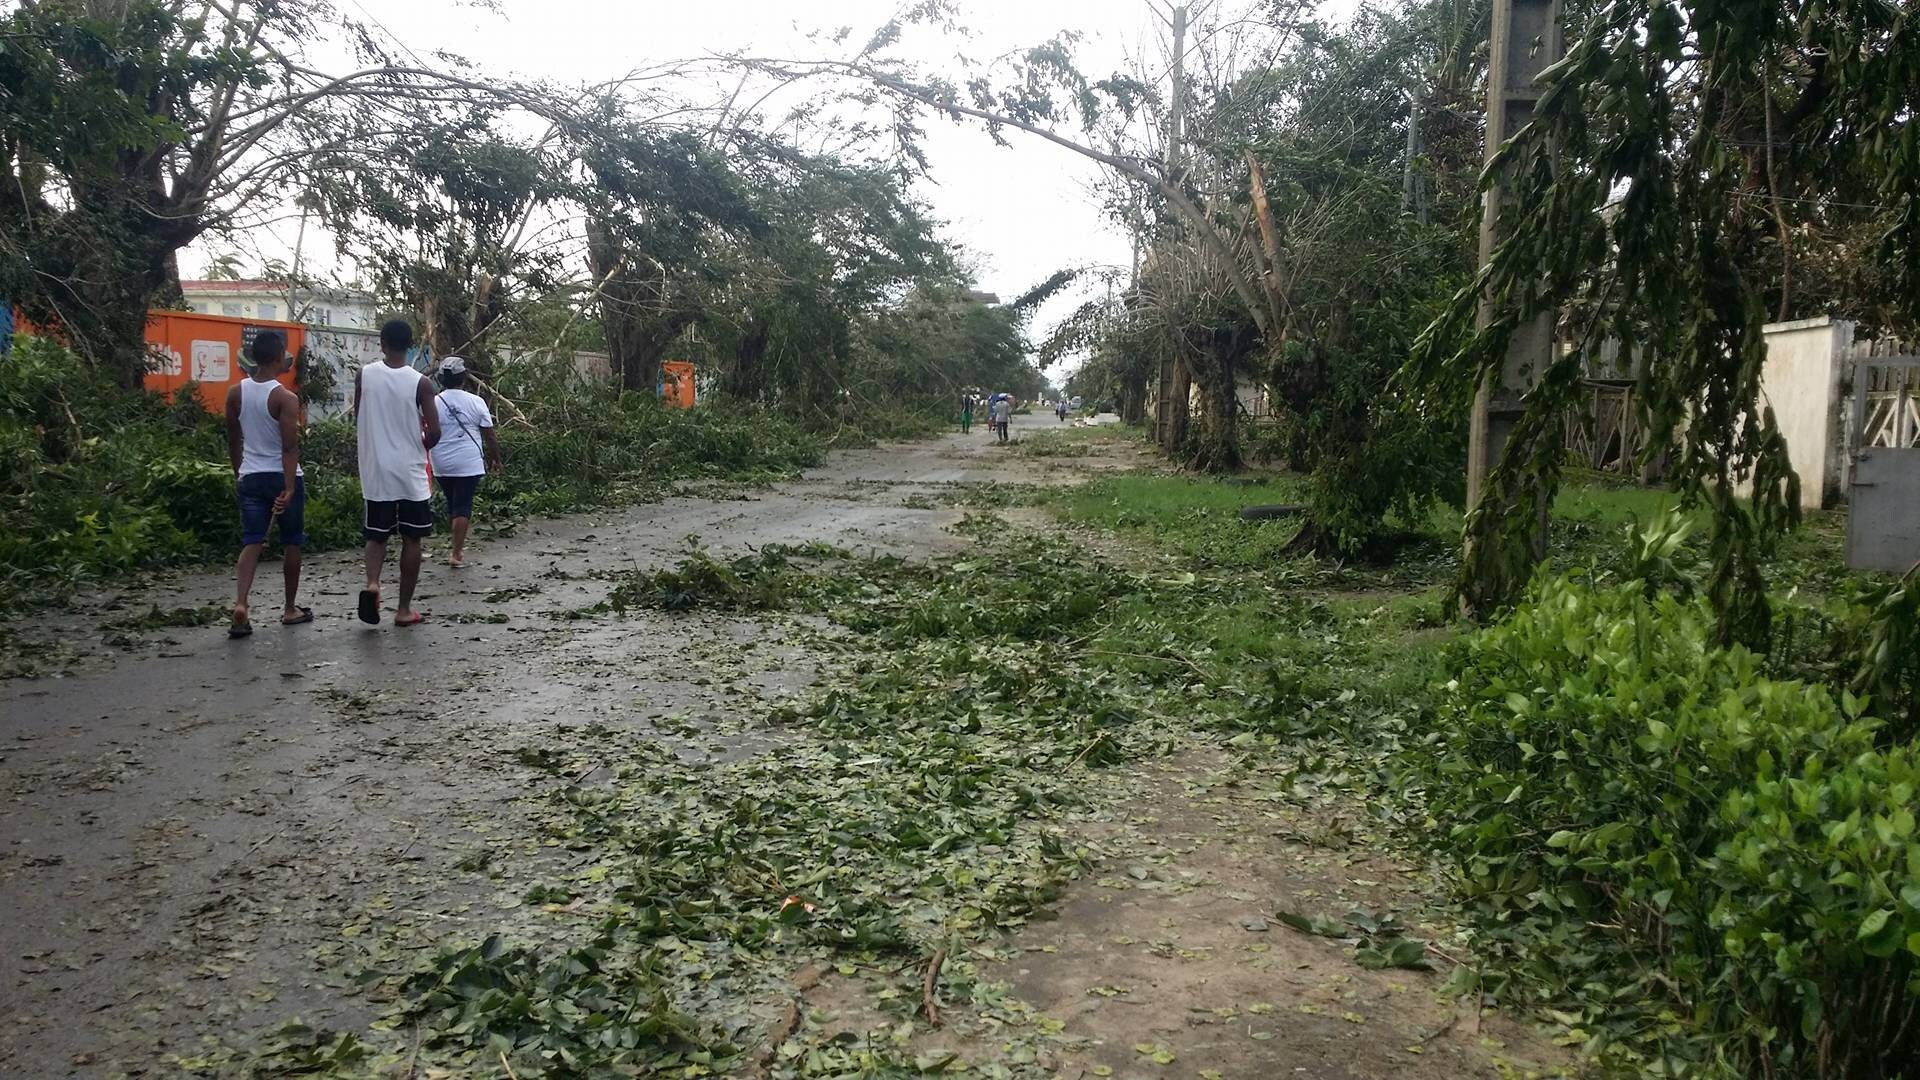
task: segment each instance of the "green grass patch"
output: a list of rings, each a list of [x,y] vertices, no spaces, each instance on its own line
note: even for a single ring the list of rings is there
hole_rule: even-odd
[[[1127,473],[1101,478],[1053,496],[1054,511],[1066,521],[1100,527],[1150,542],[1201,567],[1245,569],[1270,566],[1291,559],[1283,551],[1297,524],[1292,521],[1249,522],[1239,519],[1240,509],[1254,505],[1299,502],[1303,490],[1300,478],[1279,472],[1222,479],[1148,473]]]
[[[1084,426],[1062,424],[1057,427],[1023,429],[1014,441],[1017,453],[1027,457],[1077,457],[1094,456],[1105,447],[1120,445],[1138,445],[1145,441],[1145,428],[1121,425]]]

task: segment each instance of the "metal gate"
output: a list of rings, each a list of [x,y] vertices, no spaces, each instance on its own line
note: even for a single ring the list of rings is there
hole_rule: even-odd
[[[1904,572],[1920,561],[1920,356],[1865,358],[1855,368],[1851,431],[1852,452],[1846,561],[1852,569]]]

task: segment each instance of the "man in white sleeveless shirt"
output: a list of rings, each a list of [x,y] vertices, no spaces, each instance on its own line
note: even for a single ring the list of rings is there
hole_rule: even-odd
[[[236,570],[237,586],[229,637],[242,638],[252,634],[249,610],[250,591],[267,534],[277,520],[283,550],[284,608],[280,621],[284,626],[312,622],[312,610],[296,605],[304,542],[304,488],[299,461],[299,403],[295,394],[278,381],[289,363],[285,339],[278,331],[262,331],[249,349],[254,366],[249,378],[230,387],[225,404],[227,439],[241,518],[241,550]]]
[[[401,536],[400,593],[393,624],[400,627],[418,625],[425,617],[411,607],[421,563],[421,541],[433,532],[427,465],[429,451],[439,440],[441,431],[431,382],[407,364],[405,355],[414,342],[411,326],[403,320],[386,322],[379,333],[384,360],[364,366],[356,375],[354,398],[360,479],[365,505],[363,528],[367,584],[359,595],[358,614],[363,623],[376,624],[380,621],[380,580],[389,539],[397,531]]]

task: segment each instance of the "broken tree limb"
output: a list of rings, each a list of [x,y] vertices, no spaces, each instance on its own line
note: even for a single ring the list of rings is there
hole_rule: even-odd
[[[767,1032],[765,1045],[754,1064],[752,1075],[763,1080],[768,1074],[781,1046],[798,1030],[801,1019],[800,999],[796,998],[790,1000],[781,1018]]]
[[[1261,298],[1261,290],[1250,280],[1209,214],[1179,184],[1132,157],[1089,146],[1017,117],[969,105],[927,87],[919,86],[864,64],[845,61],[811,61],[798,63],[765,59],[734,58],[769,73],[795,80],[809,73],[837,72],[855,77],[954,117],[963,116],[1022,131],[1105,165],[1128,178],[1157,191],[1177,215],[1193,227],[1198,241],[1219,258],[1232,286],[1261,332],[1268,331],[1271,307]]]
[[[1106,732],[1101,732],[1069,762],[1067,769],[1070,770],[1077,766],[1086,756],[1106,738]]]
[[[935,951],[927,965],[923,981],[923,1009],[930,1025],[937,1029],[942,1025],[936,999],[936,986],[938,977],[947,955],[947,948],[943,946]]]

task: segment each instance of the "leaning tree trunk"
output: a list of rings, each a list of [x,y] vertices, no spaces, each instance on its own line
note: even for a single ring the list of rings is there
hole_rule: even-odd
[[[469,323],[472,334],[462,347],[465,351],[461,354],[471,367],[477,364],[480,371],[491,371],[492,348],[489,339],[491,329],[506,313],[507,308],[503,292],[495,275],[482,273],[476,281],[470,306]]]
[[[1185,451],[1186,462],[1196,470],[1213,473],[1235,472],[1244,467],[1238,440],[1238,401],[1234,365],[1230,359],[1222,358],[1222,362],[1212,366],[1203,379],[1195,378],[1199,385],[1202,411],[1190,431]]]
[[[650,394],[659,393],[662,377],[662,364],[668,357],[673,344],[692,319],[689,314],[678,312],[636,317],[634,313],[647,303],[644,291],[637,293],[623,291],[617,298],[602,294],[603,324],[610,358],[625,390]]]
[[[727,396],[742,400],[757,400],[761,394],[764,372],[762,363],[768,346],[770,334],[764,322],[756,320],[743,330],[738,340],[731,362],[722,376],[721,387]]]
[[[1119,388],[1117,405],[1120,417],[1126,424],[1141,424],[1145,417],[1146,386],[1143,381],[1135,380],[1122,381]]]
[[[420,299],[420,313],[423,324],[422,335],[427,351],[436,359],[461,354],[473,337],[473,328],[468,318],[469,306],[465,298],[428,294]]]
[[[599,283],[600,315],[611,364],[624,390],[652,394],[658,392],[661,382],[661,366],[674,340],[693,320],[691,314],[670,308],[664,278],[639,271],[638,264],[651,261],[622,248],[616,235],[592,220],[586,226],[590,272]]]
[[[1170,455],[1177,453],[1186,441],[1189,428],[1191,388],[1192,384],[1189,365],[1185,357],[1176,353],[1168,386],[1168,399],[1164,407],[1166,421],[1160,433],[1162,450]]]
[[[1201,413],[1181,450],[1188,466],[1204,472],[1233,472],[1245,467],[1238,440],[1238,413],[1237,376],[1243,360],[1260,333],[1252,327],[1237,325],[1204,329],[1200,340],[1192,342],[1190,367],[1193,381],[1199,390]]]

